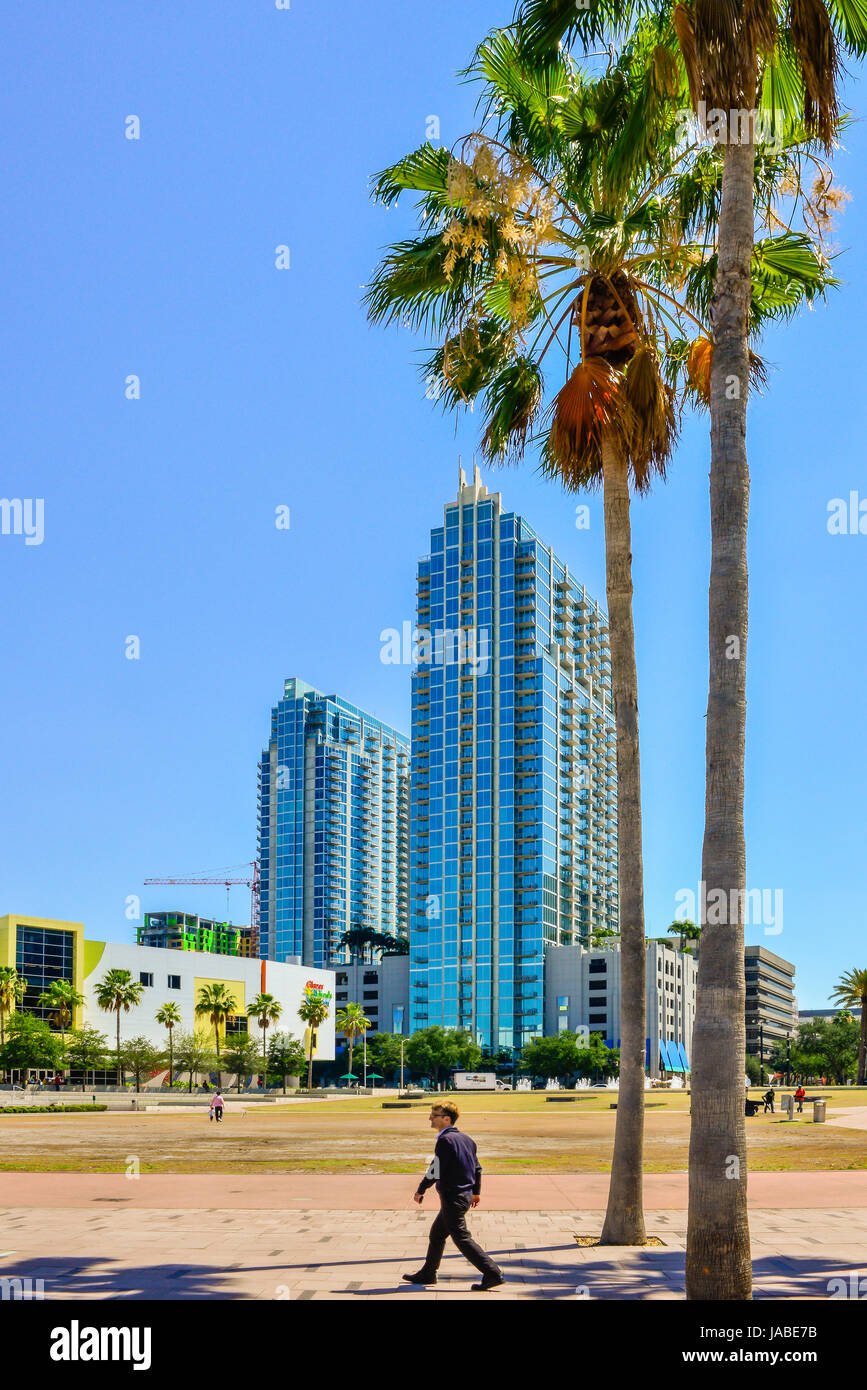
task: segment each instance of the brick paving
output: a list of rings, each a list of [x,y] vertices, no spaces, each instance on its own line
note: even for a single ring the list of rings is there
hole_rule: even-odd
[[[401,1285],[400,1275],[420,1266],[436,1201],[429,1196],[422,1211],[408,1205],[412,1181],[386,1176],[328,1178],[328,1191],[306,1175],[235,1178],[147,1176],[135,1182],[97,1175],[5,1174],[0,1179],[0,1276],[43,1279],[46,1299],[98,1299],[435,1300],[482,1297],[469,1291],[476,1273],[453,1248],[443,1261],[439,1283],[430,1289]],[[536,1207],[556,1183],[562,1192],[566,1177],[488,1178],[484,1205],[469,1217],[473,1233],[504,1269],[508,1283],[488,1299],[673,1299],[684,1298],[685,1200],[671,1200],[672,1180],[686,1175],[648,1175],[648,1231],[665,1243],[653,1248],[578,1247],[574,1235],[596,1235],[601,1229],[603,1205],[587,1203],[588,1178],[575,1177],[574,1200]],[[826,1179],[828,1200],[797,1208],[788,1202],[751,1208],[755,1294],[765,1298],[827,1298],[829,1279],[867,1272],[867,1173],[755,1174],[750,1183],[791,1196],[799,1184],[805,1203],[820,1192],[816,1179]],[[380,1201],[383,1182],[392,1190],[393,1206]],[[355,1206],[337,1205],[337,1195]]]

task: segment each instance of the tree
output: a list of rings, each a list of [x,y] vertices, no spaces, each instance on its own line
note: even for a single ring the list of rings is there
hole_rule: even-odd
[[[668,934],[679,936],[679,950],[684,951],[686,941],[700,941],[702,929],[689,919],[675,919],[666,930]]]
[[[441,1070],[458,1068],[468,1070],[475,1070],[481,1057],[481,1050],[465,1030],[444,1028],[437,1025],[412,1033],[405,1043],[405,1057],[411,1069],[419,1074],[429,1076],[435,1085],[439,1084]]]
[[[208,1035],[205,1031],[182,1032],[178,1038],[176,1046],[176,1060],[180,1071],[187,1070],[189,1074],[189,1092],[192,1092],[195,1077],[202,1073],[208,1073],[216,1068],[217,1059]]]
[[[336,1030],[343,1032],[346,1039],[348,1050],[348,1074],[353,1072],[353,1052],[356,1039],[372,1026],[371,1020],[365,1016],[362,1006],[357,1003],[349,1003],[343,1008],[338,1010],[335,1019],[335,1026]]]
[[[168,1034],[169,1084],[171,1086],[173,1078],[174,1059],[173,1046],[173,1035],[174,1029],[182,1024],[182,1015],[179,1005],[172,1000],[163,1004],[156,1013],[155,1018],[157,1022],[167,1028]]]
[[[98,1007],[105,1012],[116,1012],[116,1031],[117,1077],[119,1086],[123,1084],[122,1063],[121,1065],[120,1017],[121,1011],[126,1012],[140,1004],[145,988],[139,981],[134,981],[130,972],[125,969],[113,968],[97,983],[96,992]]]
[[[227,1042],[224,1059],[230,1074],[235,1076],[238,1091],[240,1092],[242,1081],[258,1067],[260,1056],[256,1042],[246,1034],[235,1034]]]
[[[164,1060],[164,1053],[146,1037],[141,1034],[125,1041],[120,1052],[120,1061],[124,1073],[128,1071],[133,1073],[136,1092],[140,1091],[141,1076],[150,1077]]]
[[[108,1041],[106,1036],[93,1027],[86,1026],[79,1029],[71,1029],[66,1039],[66,1065],[71,1070],[82,1070],[83,1084],[87,1086],[87,1073],[105,1069],[108,1051]]]
[[[15,966],[0,966],[0,1048],[5,1044],[6,1015],[13,1012],[17,1005],[22,1001],[27,988],[27,980],[19,976]]]
[[[63,1063],[64,1051],[61,1039],[51,1030],[46,1022],[28,1013],[14,1013],[8,1021],[5,1042],[0,1049],[0,1068],[27,1072],[28,1068],[58,1070]]]
[[[388,1033],[376,1032],[365,1036],[368,1065],[371,1071],[378,1072],[385,1077],[399,1073],[401,1058],[401,1041],[398,1035]]]
[[[316,1031],[327,1019],[330,1009],[331,994],[318,993],[304,998],[298,1010],[298,1017],[308,1025],[309,1037],[307,1091],[312,1090],[312,1077],[313,1055],[316,1043]]]
[[[857,1072],[857,1084],[862,1085],[867,1081],[867,969],[853,969],[842,976],[839,983],[832,992],[831,997],[848,1008],[860,1007],[860,1027]]]
[[[268,993],[260,993],[250,1004],[247,1011],[248,1017],[255,1018],[262,1031],[262,1047],[263,1085],[267,1075],[267,1052],[266,1045],[268,1024],[277,1022],[283,1013],[283,1006],[274,996]]]
[[[746,1173],[746,1137],[742,1091],[745,1053],[744,973],[742,905],[745,899],[745,851],[743,816],[747,586],[746,538],[749,482],[746,453],[746,411],[750,374],[756,271],[770,266],[755,240],[756,193],[768,157],[755,144],[756,114],[769,116],[775,135],[785,123],[830,147],[837,116],[835,84],[838,44],[858,54],[867,50],[867,2],[859,0],[783,4],[783,0],[697,0],[672,6],[668,0],[589,0],[578,8],[569,0],[523,0],[518,17],[522,48],[544,62],[565,39],[587,47],[623,33],[643,15],[650,16],[660,46],[676,57],[678,76],[686,72],[692,111],[702,111],[702,139],[718,116],[723,115],[712,134],[724,160],[719,194],[714,193],[717,234],[709,308],[712,333],[699,350],[711,418],[711,570],[709,592],[709,693],[706,729],[706,798],[702,874],[710,900],[728,905],[724,921],[708,919],[700,960],[693,1050],[690,1200],[687,1246],[687,1297],[702,1299],[749,1299],[751,1270],[745,1182],[722,1181],[729,1157],[737,1155]],[[822,167],[810,193],[805,191],[799,163],[792,168],[795,199],[818,228],[839,197]],[[779,240],[786,256],[799,257],[805,242],[791,232],[793,214],[780,219],[768,205],[768,219],[788,228]],[[774,276],[783,295],[797,276],[778,259]],[[632,145],[650,139],[647,120],[633,129]]]
[[[235,998],[225,984],[218,982],[213,984],[201,986],[195,1008],[196,1016],[207,1016],[215,1032],[218,1081],[221,1085],[220,1056],[220,1026],[225,1027],[228,1018],[236,1013],[237,1005]]]
[[[302,1042],[289,1033],[278,1033],[273,1035],[269,1046],[268,1059],[268,1070],[282,1078],[283,1095],[286,1094],[286,1076],[300,1076],[307,1059]]]
[[[522,1048],[521,1070],[538,1077],[554,1077],[564,1082],[579,1073],[579,1053],[574,1032],[565,1030],[555,1035],[538,1037],[532,1040]]]
[[[72,1023],[75,1009],[84,1003],[84,996],[75,990],[71,982],[64,979],[57,979],[52,982],[48,990],[39,994],[37,1002],[41,1006],[52,1011],[51,1021],[61,1030],[61,1039],[65,1043],[65,1030]]]

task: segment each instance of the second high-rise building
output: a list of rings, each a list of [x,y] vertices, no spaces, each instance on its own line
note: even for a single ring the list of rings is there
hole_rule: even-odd
[[[295,678],[286,680],[283,697],[272,711],[270,738],[259,766],[260,954],[278,961],[299,958],[305,965],[325,967],[346,957],[339,940],[350,927],[367,927],[389,936],[405,935],[407,914],[408,788],[409,741],[406,736],[335,695],[327,696]]]
[[[472,485],[461,475],[457,500],[445,508],[444,525],[431,532],[431,554],[418,564],[417,665],[413,675],[410,867],[411,1030],[437,1024],[468,1029],[483,1046],[518,1048],[543,1029],[543,965],[546,946],[590,941],[594,933],[618,927],[615,734],[605,613],[519,515],[503,512],[499,494],[488,494],[476,471]]]

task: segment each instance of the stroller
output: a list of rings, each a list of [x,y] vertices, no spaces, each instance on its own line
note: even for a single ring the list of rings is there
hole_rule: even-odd
[[[745,1101],[745,1114],[747,1117],[751,1117],[757,1114],[763,1103],[762,1101],[747,1099]]]

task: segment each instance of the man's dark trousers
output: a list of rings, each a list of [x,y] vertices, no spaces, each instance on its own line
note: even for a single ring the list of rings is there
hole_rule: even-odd
[[[489,1255],[474,1241],[466,1225],[466,1213],[472,1206],[472,1194],[468,1193],[440,1194],[441,1208],[431,1227],[429,1235],[429,1246],[423,1269],[429,1275],[435,1275],[440,1265],[446,1241],[450,1237],[467,1260],[479,1270],[483,1276],[500,1279],[501,1272]]]

